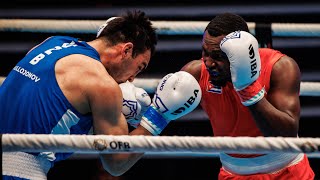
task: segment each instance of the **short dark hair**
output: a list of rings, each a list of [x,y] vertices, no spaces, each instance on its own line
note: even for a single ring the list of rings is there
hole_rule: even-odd
[[[110,44],[114,45],[125,42],[133,42],[133,51],[132,56],[134,57],[150,49],[153,56],[155,50],[155,46],[157,42],[156,28],[153,27],[151,22],[144,12],[140,11],[127,11],[126,13],[118,18],[113,19],[112,21],[108,22],[108,24],[102,31],[97,38],[101,37],[106,39]]]
[[[207,26],[205,30],[208,30],[208,33],[212,36],[216,37],[222,35],[226,35],[232,32],[240,30],[243,31],[249,32],[249,30],[248,26],[246,22],[243,18],[236,14],[228,13],[222,13],[224,14],[220,14],[214,17]]]

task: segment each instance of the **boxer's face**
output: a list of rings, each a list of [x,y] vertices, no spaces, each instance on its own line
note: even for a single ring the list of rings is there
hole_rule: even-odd
[[[105,66],[108,72],[114,79],[118,84],[128,81],[132,82],[137,75],[147,67],[150,61],[151,55],[151,50],[148,50],[133,57],[132,55],[132,51],[133,47],[132,43],[128,43],[124,44],[121,44],[116,47],[114,47],[115,51],[114,56],[107,57],[113,60],[105,61]]]
[[[132,82],[137,75],[141,72],[146,69],[150,61],[151,56],[151,52],[152,51],[148,50],[143,53],[139,54],[135,57],[134,58],[131,56],[126,59],[123,59],[123,62],[120,67],[121,70],[118,73],[117,78],[117,82],[120,83],[126,82],[127,80],[131,82]]]
[[[231,81],[230,64],[228,59],[224,53],[220,50],[220,46],[219,45],[221,41],[225,36],[224,35],[215,37],[208,35],[210,34],[206,31],[203,36],[202,45],[202,58],[210,75],[210,81],[215,85],[221,86],[225,86],[228,81],[232,82]]]

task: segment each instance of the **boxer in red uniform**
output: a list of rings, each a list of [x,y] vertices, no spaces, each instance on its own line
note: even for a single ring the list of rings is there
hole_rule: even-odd
[[[252,137],[263,136],[274,136],[297,137],[300,113],[300,103],[299,99],[300,83],[300,70],[296,62],[288,56],[276,50],[265,48],[259,48],[258,43],[255,37],[249,33],[247,24],[243,18],[237,15],[228,13],[224,13],[215,17],[208,25],[204,32],[202,43],[202,58],[199,60],[194,60],[185,65],[182,70],[191,73],[198,81],[202,90],[201,106],[208,115],[215,136],[248,136]],[[314,173],[310,166],[306,154],[300,153],[295,154],[274,152],[276,153],[248,155],[250,154],[232,154],[220,153],[220,158],[222,165],[219,175],[220,180],[226,179],[231,180],[253,179],[266,180],[292,179],[307,180],[314,179]]]

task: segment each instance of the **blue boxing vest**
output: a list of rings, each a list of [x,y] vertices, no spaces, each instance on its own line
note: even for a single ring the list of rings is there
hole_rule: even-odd
[[[92,119],[91,115],[83,115],[73,108],[64,95],[57,82],[54,69],[57,61],[66,56],[73,54],[82,54],[100,61],[99,53],[85,42],[82,42],[75,38],[64,36],[54,36],[49,38],[36,47],[25,56],[11,71],[3,83],[0,87],[0,133],[39,134],[87,134],[92,126]],[[42,152],[33,154],[45,157],[52,162],[62,160],[68,157],[71,153],[62,153]],[[80,73],[78,78],[85,78]]]

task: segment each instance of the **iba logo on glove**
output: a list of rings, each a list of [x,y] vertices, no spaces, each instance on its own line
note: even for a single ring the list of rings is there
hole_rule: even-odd
[[[170,113],[173,115],[177,115],[183,112],[192,105],[195,101],[197,97],[200,90],[198,89],[194,89],[194,95],[188,98],[188,99],[183,105],[172,112]],[[165,113],[169,111],[169,110],[165,105],[161,99],[157,94],[155,94],[154,103],[156,106],[156,108],[161,110],[161,113]]]
[[[250,61],[251,69],[251,78],[253,78],[257,73],[257,65],[255,55],[254,49],[252,45],[253,44],[250,44],[249,49],[249,56],[252,61]]]
[[[170,114],[175,115],[177,115],[183,112],[188,108],[194,103],[199,92],[198,88],[197,90],[196,88],[194,91],[194,96],[192,96],[188,99],[186,103],[183,104],[185,105],[179,108]]]

